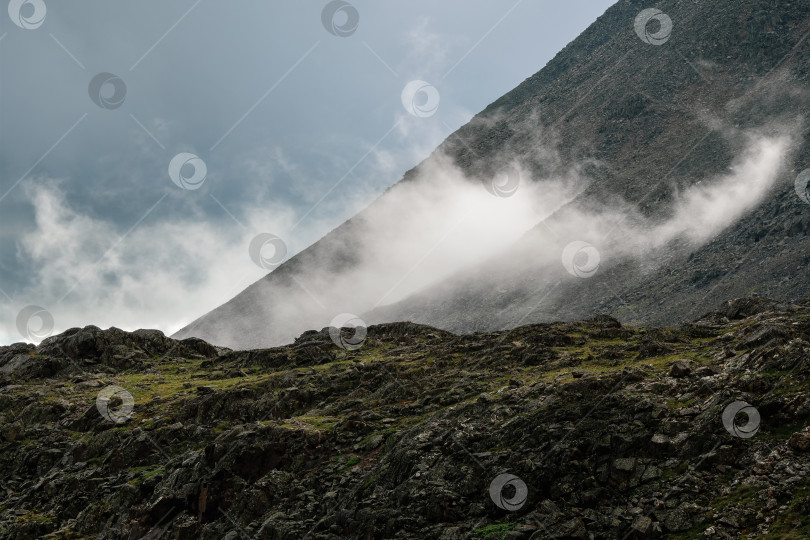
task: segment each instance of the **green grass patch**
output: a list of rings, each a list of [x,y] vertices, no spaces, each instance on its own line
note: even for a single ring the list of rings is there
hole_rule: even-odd
[[[339,473],[344,473],[350,469],[360,461],[360,458],[357,456],[350,456],[346,461],[344,466],[340,469]]]
[[[674,410],[682,408],[687,407],[695,403],[696,398],[679,399],[674,398],[670,398],[667,402],[666,407],[670,410]]]
[[[160,474],[160,475],[165,474],[165,468],[163,467],[158,467],[156,468],[151,470],[145,473],[143,476],[144,479],[148,479]]]
[[[16,520],[19,523],[34,523],[42,525],[47,525],[56,523],[56,516],[51,513],[37,513],[32,511],[25,514],[17,517]]]
[[[683,461],[675,467],[664,471],[660,479],[661,482],[665,482],[669,480],[674,477],[678,476],[685,473],[689,468],[689,464],[687,461]]]
[[[482,539],[487,540],[502,540],[506,535],[509,532],[515,528],[516,524],[515,522],[504,522],[506,523],[494,524],[481,528],[475,530],[476,535]]]
[[[745,484],[741,484],[732,490],[727,494],[714,499],[707,505],[713,509],[718,509],[730,506],[736,506],[748,502],[752,502],[755,500],[757,493],[757,487]]]
[[[810,538],[810,484],[805,484],[791,493],[789,505],[787,509],[779,514],[775,519],[769,530],[768,538],[793,539],[803,539]]]

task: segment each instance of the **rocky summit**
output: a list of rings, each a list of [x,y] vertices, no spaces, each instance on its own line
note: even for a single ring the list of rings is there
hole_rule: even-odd
[[[415,539],[664,538],[808,538],[810,528],[810,299],[788,304],[756,297],[730,301],[692,322],[672,327],[629,327],[606,315],[577,322],[535,324],[502,331],[461,335],[407,322],[369,326],[367,333],[339,334],[335,328],[306,332],[288,346],[243,352],[215,347],[199,339],[173,340],[156,331],[73,329],[35,345],[19,344],[0,348],[0,538],[251,539],[411,538]]]

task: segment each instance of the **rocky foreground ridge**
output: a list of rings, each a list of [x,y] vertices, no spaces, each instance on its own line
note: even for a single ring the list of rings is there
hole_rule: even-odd
[[[626,328],[607,315],[576,323],[537,324],[506,331],[461,336],[406,322],[372,326],[360,348],[336,346],[327,330],[305,333],[291,345],[266,350],[230,351],[193,339],[175,341],[156,331],[73,329],[35,346],[21,344],[0,348],[0,538],[172,538],[176,539],[424,538],[808,538],[810,529],[810,298],[795,305],[751,297],[732,301],[692,323],[672,328]]]

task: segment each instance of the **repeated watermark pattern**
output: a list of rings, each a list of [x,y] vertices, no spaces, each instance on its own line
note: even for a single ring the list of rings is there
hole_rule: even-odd
[[[508,473],[502,473],[492,480],[489,487],[489,494],[491,499],[495,505],[504,510],[512,512],[516,511],[523,507],[527,500],[528,496],[528,488],[524,481],[512,474]]]
[[[492,480],[488,490],[491,501],[500,509],[516,513],[528,501],[529,489],[522,479],[510,473],[501,473]],[[440,96],[436,86],[421,80],[413,80],[406,85],[401,94],[402,105],[409,114],[418,118],[429,118],[438,111]],[[600,268],[601,256],[597,248],[585,241],[574,241],[564,247],[561,258],[564,268],[571,275],[580,278],[592,278]],[[205,162],[195,154],[183,152],[171,159],[168,169],[170,178],[175,185],[186,191],[198,190],[206,182],[207,170]],[[658,9],[650,8],[639,12],[634,21],[635,34],[646,44],[658,46],[668,43],[674,27],[671,17]],[[342,0],[332,0],[321,11],[321,23],[331,35],[342,38],[352,36],[359,28],[360,14],[353,5]],[[121,107],[126,100],[127,88],[122,78],[104,71],[92,78],[87,89],[93,103],[100,108],[111,110]],[[734,437],[747,439],[755,436],[760,427],[760,415],[756,408],[744,401],[735,401],[724,408],[721,419],[724,427]],[[110,385],[97,395],[96,408],[104,419],[115,424],[125,423],[133,417],[134,397],[120,386]],[[363,346],[367,336],[367,326],[361,318],[349,313],[341,313],[331,320],[328,333],[335,345],[346,350],[355,350]],[[261,233],[253,238],[248,249],[251,260],[260,268],[271,270],[283,263],[287,255],[287,246],[281,238],[271,233]],[[19,312],[16,323],[21,336],[32,341],[38,341],[50,335],[54,328],[54,317],[46,310],[38,306],[28,306]],[[45,21],[46,7],[42,0],[11,0],[7,9],[14,24],[23,29],[38,29]],[[518,169],[509,168],[483,184],[492,195],[502,198],[510,197],[517,192],[521,179]],[[804,203],[810,204],[810,168],[797,175],[794,191]],[[134,120],[162,147],[155,137],[133,116]]]
[[[517,191],[520,185],[521,177],[519,170],[515,167],[508,167],[495,176],[488,182],[484,183],[486,189],[493,195],[502,198],[512,197]]]
[[[569,243],[563,250],[561,259],[563,265],[567,272],[573,276],[581,278],[589,278],[594,276],[598,271],[601,260],[601,256],[599,251],[594,246],[587,242],[579,240]]]
[[[343,0],[332,0],[323,9],[321,15],[323,27],[331,34],[340,37],[347,37],[353,35],[356,31],[359,25],[360,17],[358,10],[351,4]]]
[[[420,80],[412,80],[403,89],[401,95],[402,105],[409,114],[419,118],[425,118],[433,116],[438,110],[440,99],[440,95],[438,89],[430,83]]]
[[[277,267],[285,260],[287,253],[287,247],[284,241],[279,237],[270,233],[260,233],[251,240],[249,247],[249,255],[254,264],[266,270],[271,270]]]
[[[96,403],[96,407],[101,416],[108,421],[118,424],[125,423],[131,419],[135,403],[132,394],[120,386],[110,385],[101,390],[97,396]]]
[[[22,309],[18,314],[16,321],[16,326],[19,333],[23,338],[32,342],[38,342],[50,336],[53,332],[55,323],[53,315],[46,309],[35,305],[31,305]]]
[[[740,438],[751,438],[758,432],[760,425],[760,414],[756,408],[744,401],[736,401],[726,406],[722,414],[722,421],[726,430],[734,436]],[[744,423],[740,421],[741,416],[745,418]]]
[[[47,6],[43,0],[10,0],[8,7],[9,16],[14,24],[23,29],[32,30],[39,28],[44,22],[47,11]]]
[[[361,318],[353,314],[347,313],[341,313],[333,318],[329,326],[329,334],[334,344],[343,349],[350,350],[355,350],[361,348],[366,339],[367,333],[367,325]],[[348,330],[351,330],[351,335],[347,336]]]
[[[88,92],[92,101],[98,106],[105,109],[116,109],[123,105],[126,97],[127,89],[125,82],[119,77],[111,73],[106,72],[102,72],[93,77],[90,82],[88,88]]]
[[[184,190],[196,190],[202,187],[207,177],[207,167],[204,161],[194,153],[183,152],[178,154],[170,161],[168,169],[169,175],[173,183]]]
[[[649,8],[640,12],[636,17],[634,23],[634,28],[636,33],[641,40],[648,44],[655,45],[662,45],[670,39],[673,29],[673,23],[670,17],[659,9],[653,8]],[[657,23],[658,29],[654,31],[651,30]]]

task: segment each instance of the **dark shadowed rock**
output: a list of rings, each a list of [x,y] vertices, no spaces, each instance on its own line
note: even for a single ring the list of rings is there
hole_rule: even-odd
[[[810,430],[806,429],[804,431],[798,432],[793,434],[789,440],[789,446],[793,449],[800,452],[806,452],[810,451]]]
[[[691,362],[687,360],[677,360],[672,364],[670,368],[669,375],[676,378],[681,378],[690,375],[692,371],[691,366]]]

